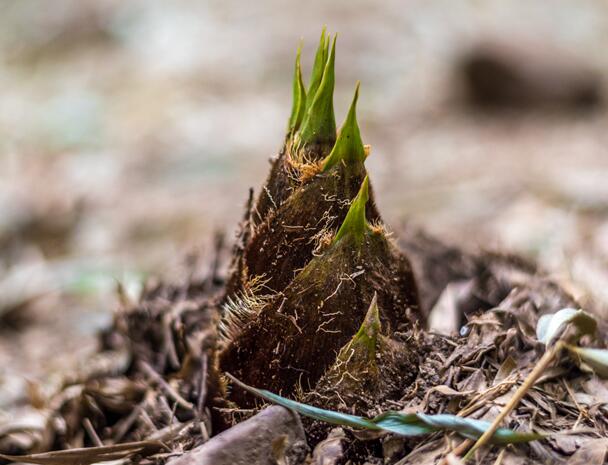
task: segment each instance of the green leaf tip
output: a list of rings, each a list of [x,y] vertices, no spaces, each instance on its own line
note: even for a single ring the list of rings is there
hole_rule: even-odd
[[[323,163],[323,171],[326,172],[342,161],[348,164],[359,162],[364,162],[366,155],[365,149],[362,141],[356,115],[356,107],[358,99],[360,83],[357,82],[354,96],[346,118],[331,152]]]
[[[289,119],[288,128],[289,133],[291,134],[298,129],[303,119],[305,113],[306,99],[306,93],[302,77],[300,61],[301,55],[302,43],[301,40],[297,50],[294,72],[292,93],[293,91],[293,100],[291,114]]]
[[[353,349],[360,347],[367,349],[369,360],[375,360],[376,346],[381,327],[379,309],[377,302],[377,295],[375,292],[373,298],[362,324],[360,328],[346,348],[346,350]]]
[[[335,237],[333,242],[335,243],[344,237],[350,235],[358,242],[362,242],[365,235],[369,227],[366,218],[365,210],[367,202],[369,198],[369,185],[368,176],[366,176],[357,195],[352,202],[346,216]]]
[[[321,81],[315,95],[309,90],[307,99],[312,99],[312,100],[304,118],[300,132],[300,141],[305,144],[310,143],[334,143],[336,136],[336,127],[333,102],[333,96],[335,84],[335,48],[337,35],[335,35],[332,44],[323,72]]]
[[[323,26],[319,43],[315,56],[314,62],[311,74],[309,86],[307,92],[308,98],[305,104],[305,111],[308,111],[316,94],[322,79],[327,58],[327,45],[329,36],[326,36],[326,26]]]
[[[285,398],[266,390],[254,388],[243,383],[228,373],[224,373],[233,383],[246,391],[271,403],[279,405],[305,416],[332,424],[359,429],[390,432],[405,437],[413,437],[436,432],[454,432],[467,439],[477,439],[489,428],[490,423],[486,421],[445,414],[430,415],[422,413],[408,413],[389,411],[383,413],[373,418],[368,418],[330,410],[324,409]],[[493,444],[502,444],[521,443],[544,439],[544,435],[532,432],[516,431],[505,428],[498,428],[489,442]]]

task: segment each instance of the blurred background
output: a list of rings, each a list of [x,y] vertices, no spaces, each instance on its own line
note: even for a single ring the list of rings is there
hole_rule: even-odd
[[[0,411],[23,396],[26,379],[44,378],[94,351],[96,331],[108,324],[117,305],[116,284],[121,281],[133,297],[147,275],[179,279],[178,265],[194,252],[210,250],[215,231],[225,231],[231,241],[250,187],[259,188],[267,173],[268,159],[280,149],[291,104],[291,78],[297,43],[303,38],[303,68],[307,78],[322,24],[338,34],[335,105],[340,126],[357,80],[362,81],[358,115],[364,141],[373,147],[368,167],[383,217],[396,233],[406,220],[463,247],[512,251],[535,259],[586,303],[592,298],[603,306],[608,300],[608,117],[606,102],[608,75],[608,4],[598,1],[503,2],[498,0],[390,1],[353,0],[290,2],[276,0],[236,1],[3,0],[0,6],[0,356]]]

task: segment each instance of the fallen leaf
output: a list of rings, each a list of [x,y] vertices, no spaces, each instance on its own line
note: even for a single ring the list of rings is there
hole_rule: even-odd
[[[581,309],[565,308],[555,313],[541,316],[537,324],[537,338],[547,346],[551,345],[561,337],[570,323],[575,327],[579,336],[588,334],[592,335],[596,332],[597,326],[597,321],[593,316]]]

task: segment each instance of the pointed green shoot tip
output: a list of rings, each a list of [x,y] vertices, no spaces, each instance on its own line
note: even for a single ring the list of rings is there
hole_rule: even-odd
[[[345,121],[341,129],[336,142],[330,154],[323,162],[323,172],[327,171],[342,161],[349,165],[358,162],[364,162],[366,155],[365,149],[362,141],[356,115],[356,108],[359,92],[360,83],[357,82],[355,93]]]
[[[337,35],[333,39],[332,46],[327,59],[319,87],[305,116],[300,133],[300,140],[304,143],[327,142],[331,142],[335,141],[336,133],[336,127],[333,103],[333,95],[335,83],[335,47]],[[309,92],[308,99],[313,98]]]
[[[307,91],[308,98],[304,108],[308,110],[311,105],[322,79],[325,65],[327,58],[327,52],[326,43],[329,36],[326,37],[326,26],[323,26],[319,44],[316,52],[310,79],[309,87]]]
[[[326,63],[329,56],[331,39],[329,34],[328,34],[325,39],[323,55],[323,66]],[[336,36],[337,38],[337,33]]]
[[[292,89],[293,97],[292,109],[288,125],[288,130],[290,134],[299,128],[305,113],[306,97],[306,93],[303,82],[302,77],[300,61],[302,45],[302,41],[301,40],[297,50],[294,72],[293,85]]]
[[[369,197],[369,185],[368,176],[366,176],[357,195],[352,202],[346,216],[333,241],[334,244],[344,237],[350,235],[359,243],[363,241],[365,235],[369,228],[366,218],[365,208]]]
[[[370,359],[374,359],[376,352],[376,346],[381,327],[379,311],[377,300],[377,293],[375,293],[364,320],[360,328],[351,341],[349,345],[352,348],[356,346],[362,346],[367,349]]]

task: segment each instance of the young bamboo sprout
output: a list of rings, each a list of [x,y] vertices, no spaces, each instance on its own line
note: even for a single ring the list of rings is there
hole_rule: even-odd
[[[335,37],[331,43],[323,30],[308,91],[304,93],[298,56],[295,63],[294,96],[290,127],[294,132],[277,160],[253,210],[258,219],[252,222],[250,236],[239,257],[238,275],[239,285],[230,288],[223,301],[227,309],[223,322],[226,329],[220,360],[221,369],[232,373],[247,383],[287,395],[301,387],[311,389],[323,378],[335,384],[332,373],[349,373],[354,377],[366,371],[370,386],[380,386],[375,368],[378,358],[388,361],[381,368],[397,366],[410,351],[400,346],[401,358],[393,355],[396,342],[379,334],[381,321],[388,335],[399,327],[420,319],[417,289],[410,264],[386,236],[374,203],[364,164],[365,152],[356,117],[359,84],[337,140],[333,104],[335,52]],[[251,405],[252,399],[237,390],[232,398],[243,406]],[[303,97],[308,108],[298,126]],[[233,307],[240,302],[247,304],[247,312]],[[263,291],[256,290],[255,284],[263,283]],[[415,373],[410,365],[406,372]],[[348,362],[345,354],[354,356]],[[364,392],[361,384],[356,392]],[[351,364],[358,360],[358,369]]]
[[[311,259],[282,291],[260,311],[259,316],[232,340],[221,356],[222,368],[248,383],[266,387],[276,392],[291,393],[299,383],[305,387],[312,387],[335,362],[337,353],[357,333],[375,293],[381,313],[380,317],[388,331],[394,331],[400,324],[417,319],[417,291],[409,263],[396,250],[384,235],[382,228],[370,228],[365,216],[365,205],[369,195],[368,181],[364,179],[358,194],[352,202],[336,237],[323,253]],[[234,399],[248,404],[248,399]]]

